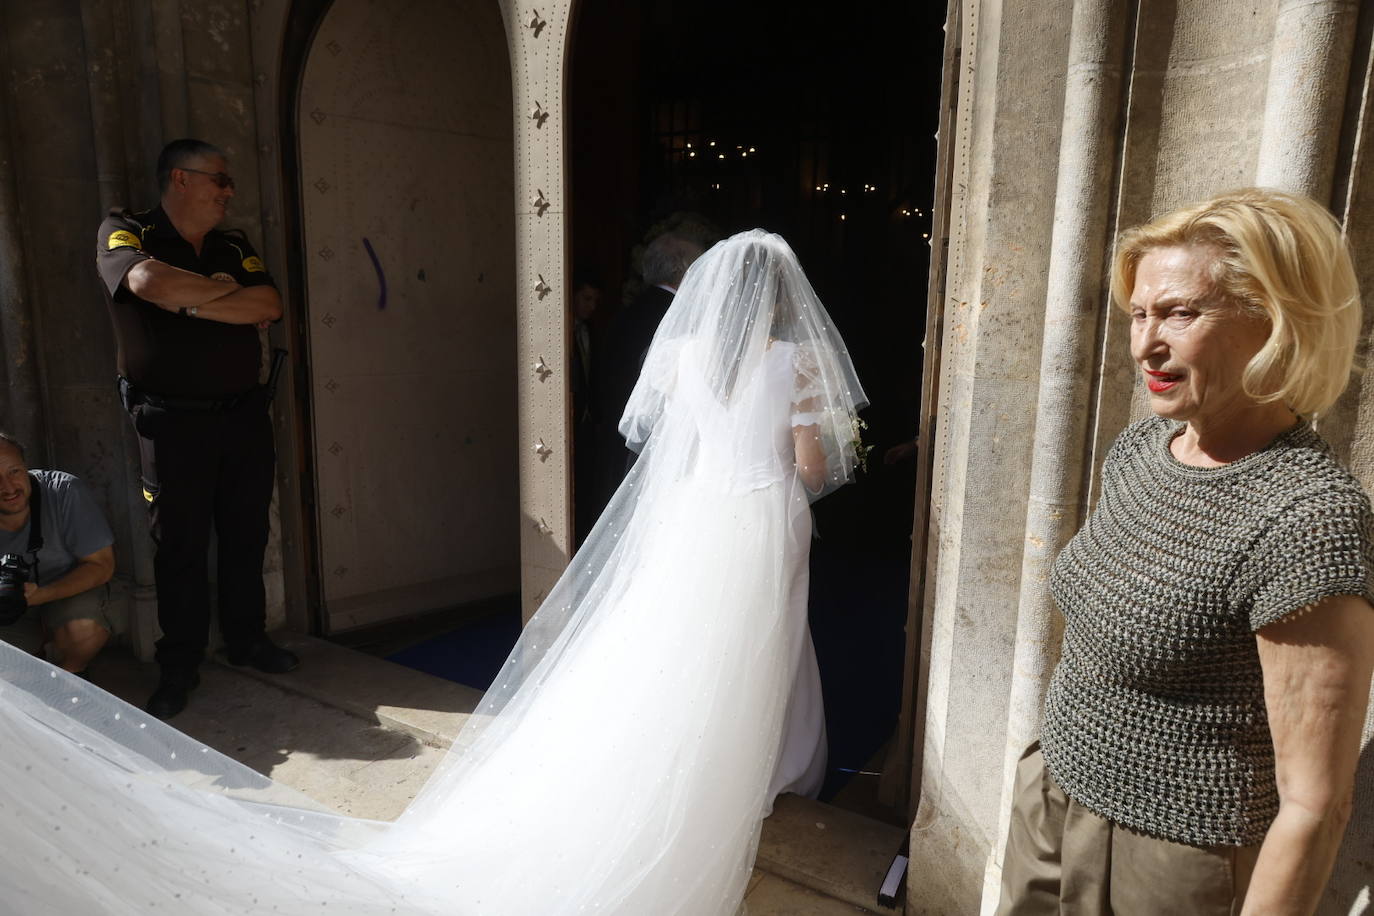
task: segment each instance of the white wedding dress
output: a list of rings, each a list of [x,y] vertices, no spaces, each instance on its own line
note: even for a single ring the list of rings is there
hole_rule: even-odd
[[[333,815],[77,679],[0,643],[0,914],[187,913],[461,914],[510,916],[587,913],[730,916],[744,895],[762,820],[780,789],[815,790],[824,771],[823,717],[806,616],[810,497],[848,479],[851,414],[863,400],[847,358],[808,284],[800,296],[794,257],[779,238],[756,233],[722,242],[688,273],[679,301],[697,275],[699,301],[675,305],[659,331],[622,427],[643,456],[523,636],[490,691],[435,774],[395,824],[379,824]],[[812,431],[825,446],[825,473],[811,491],[803,486],[794,449],[797,429]],[[714,308],[706,292],[721,290],[720,269],[747,275],[762,265],[774,279],[742,298],[732,281]],[[779,319],[787,312],[814,308],[796,328]],[[801,333],[815,321],[836,342]],[[739,322],[749,309],[772,320]]]

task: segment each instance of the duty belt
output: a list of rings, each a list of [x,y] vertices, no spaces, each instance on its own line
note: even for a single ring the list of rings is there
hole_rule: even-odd
[[[118,378],[120,396],[126,410],[131,410],[137,404],[147,404],[157,409],[209,412],[217,412],[231,410],[253,393],[260,390],[262,386],[257,386],[242,393],[218,399],[205,399],[170,397],[144,392],[136,388],[125,377]]]

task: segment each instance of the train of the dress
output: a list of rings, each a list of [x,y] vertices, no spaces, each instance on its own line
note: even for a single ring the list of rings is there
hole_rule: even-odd
[[[800,780],[815,782],[820,706],[805,626],[811,500],[849,481],[858,458],[855,414],[866,402],[842,342],[784,240],[756,230],[722,241],[693,265],[661,325],[620,427],[641,457],[534,617],[440,766],[396,823],[379,824],[333,815],[79,679],[0,644],[0,914],[352,914],[730,916],[742,900],[771,789]],[[808,687],[788,710],[799,670]]]
[[[598,612],[564,635],[569,643],[467,740],[394,825],[360,821],[320,812],[313,804],[82,681],[1,645],[0,800],[7,827],[0,839],[0,913],[263,913],[279,912],[538,914],[588,912],[716,915],[733,912],[745,889],[804,633],[805,560],[809,518],[792,482],[741,495],[689,480],[659,494],[653,525],[618,581],[606,583]]]

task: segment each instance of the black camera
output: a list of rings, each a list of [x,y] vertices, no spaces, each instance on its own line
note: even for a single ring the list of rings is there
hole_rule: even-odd
[[[12,624],[22,617],[28,608],[24,585],[28,580],[31,566],[21,555],[7,554],[0,556],[0,627]]]

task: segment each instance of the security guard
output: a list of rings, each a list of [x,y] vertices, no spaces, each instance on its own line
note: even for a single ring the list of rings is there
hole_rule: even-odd
[[[157,549],[154,562],[161,636],[155,653],[162,675],[146,709],[159,718],[173,717],[185,707],[188,694],[199,683],[198,668],[208,641],[210,612],[207,561],[211,524],[218,537],[217,571],[220,626],[230,662],[273,673],[290,671],[298,658],[265,637],[265,591],[262,577],[275,458],[265,390],[258,383],[261,353],[257,329],[282,317],[282,301],[265,267],[242,233],[217,229],[235,192],[225,156],[216,146],[186,138],[168,144],[157,159],[161,206],[145,212],[114,211],[99,227],[96,259],[115,331],[121,397],[139,435],[143,484]]]

